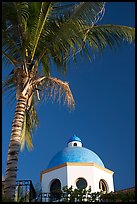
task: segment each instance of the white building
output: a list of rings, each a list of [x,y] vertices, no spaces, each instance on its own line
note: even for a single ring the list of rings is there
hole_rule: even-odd
[[[66,147],[55,155],[51,160],[47,168],[41,172],[41,175],[42,192],[50,193],[51,192],[58,189],[58,190],[63,188],[61,187],[68,186],[68,187],[72,186],[75,188],[81,188],[86,187],[87,189],[90,185],[91,187],[91,191],[93,192],[97,192],[103,190],[103,191],[108,193],[112,191],[114,191],[113,174],[114,172],[106,168],[101,160],[97,154],[96,154],[92,151],[84,147],[82,147],[82,143],[80,139],[76,136],[75,135],[69,139],[67,146],[68,147]]]

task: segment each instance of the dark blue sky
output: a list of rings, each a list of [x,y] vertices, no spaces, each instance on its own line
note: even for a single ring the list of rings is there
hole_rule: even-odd
[[[30,153],[25,147],[25,150],[19,154],[18,173],[18,179],[31,179],[34,185],[40,182],[40,172],[46,168],[50,160],[55,154],[66,146],[69,139],[74,133],[83,141],[83,146],[95,152],[101,159],[106,167],[114,172],[114,182],[115,190],[131,187],[135,185],[135,115],[135,58],[134,45],[125,45],[125,44],[115,50],[106,49],[101,57],[101,54],[96,54],[93,58],[92,63],[88,62],[85,58],[81,59],[78,56],[78,63],[76,67],[71,61],[67,76],[65,77],[58,74],[56,67],[52,67],[52,76],[60,78],[65,81],[68,81],[76,103],[74,111],[70,112],[66,106],[57,104],[50,101],[44,103],[38,106],[39,120],[39,126],[33,138],[34,149]],[[115,24],[133,26],[135,22],[134,2],[114,2],[112,3],[107,3],[104,17],[100,23],[103,24]],[[8,148],[10,137],[12,120],[13,118],[15,105],[11,106],[8,99],[3,96],[2,101],[2,174],[5,175],[6,161]],[[5,75],[5,71],[3,71],[3,75]]]

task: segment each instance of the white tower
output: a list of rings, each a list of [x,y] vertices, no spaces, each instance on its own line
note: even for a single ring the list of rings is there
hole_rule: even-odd
[[[82,147],[82,144],[81,139],[74,135],[68,142],[67,147],[62,150],[55,155],[51,160],[48,165],[47,169],[42,171],[40,177],[41,175],[42,192],[50,193],[54,190],[58,190],[63,188],[62,187],[66,186],[70,187],[71,185],[75,188],[79,188],[92,186],[91,187],[91,191],[93,192],[97,192],[103,190],[103,191],[108,193],[115,190],[114,189],[113,178],[113,174],[114,172],[106,168],[100,158],[92,151],[86,148]]]

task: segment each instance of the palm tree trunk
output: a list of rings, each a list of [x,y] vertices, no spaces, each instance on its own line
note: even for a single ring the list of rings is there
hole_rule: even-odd
[[[12,129],[10,141],[8,152],[7,161],[6,172],[4,188],[4,196],[13,200],[14,200],[15,196],[16,179],[17,175],[18,153],[19,154],[21,142],[21,135],[23,126],[24,118],[25,113],[27,105],[27,97],[25,97],[21,95],[17,103],[13,121],[12,124]]]

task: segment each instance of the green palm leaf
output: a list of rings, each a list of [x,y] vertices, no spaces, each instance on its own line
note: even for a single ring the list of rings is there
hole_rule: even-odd
[[[21,150],[22,152],[25,146],[25,142],[26,143],[28,150],[32,150],[33,148],[32,137],[34,132],[38,125],[38,118],[37,113],[34,107],[34,99],[29,110],[27,110],[24,118],[24,122],[22,131],[21,140]]]
[[[75,56],[76,50],[75,46],[74,48],[74,43],[77,39],[77,46],[81,47],[82,42],[81,40],[83,35],[82,31],[80,34],[79,30],[81,30],[81,26],[83,26],[82,22],[84,23],[88,19],[87,17],[90,13],[90,18],[93,22],[93,18],[95,20],[98,14],[102,9],[104,5],[102,2],[98,3],[89,3],[83,2],[85,3],[76,2],[72,4],[72,3],[66,6],[66,3],[57,2],[57,3],[52,2],[52,3],[48,5],[47,3],[43,4],[41,4],[41,11],[44,6],[47,7],[46,8],[44,12],[39,11],[40,15],[35,18],[33,17],[35,16],[30,16],[31,26],[32,24],[30,34],[31,38],[29,48],[30,49],[32,54],[31,61],[32,61],[34,57],[34,53],[37,57],[37,62],[41,58],[41,54],[38,59],[38,52],[39,54],[38,48],[36,51],[36,47],[39,42],[39,46],[42,50],[43,45],[44,45],[43,53],[52,54],[51,58],[52,57],[54,57],[55,64],[59,67],[62,63],[65,68],[66,66],[66,62],[65,64],[64,58],[66,58],[66,55],[69,55],[68,48],[61,42],[66,40],[68,38],[68,42],[67,43],[72,49]],[[73,35],[72,39],[71,39],[67,37],[73,33]],[[59,41],[60,39],[61,47],[60,45],[58,46]],[[35,23],[37,24],[32,23],[32,18]],[[75,39],[74,35],[78,37]],[[56,55],[55,52],[59,53]],[[49,10],[47,9],[48,7],[49,6]],[[58,55],[61,53],[61,56]],[[82,17],[84,20],[82,21]],[[44,24],[45,21],[45,26]],[[48,51],[49,48],[49,53]]]
[[[2,85],[2,91],[3,93],[12,89],[12,93],[14,89],[15,92],[15,89],[16,85],[14,77],[14,73],[13,73],[11,74],[10,74],[7,76],[5,80],[3,80]]]
[[[27,21],[29,17],[28,4],[27,2],[3,2],[2,7],[3,13],[2,19],[3,37],[3,43],[5,38],[5,43],[7,42],[7,44],[2,44],[5,49],[7,54],[13,56],[13,53],[15,56],[17,60],[17,55],[22,61],[25,54],[25,49],[27,41],[26,31],[27,29]],[[6,46],[10,44],[8,43],[11,42],[10,46],[7,49]],[[8,9],[12,9],[9,11],[8,13]]]
[[[47,18],[50,11],[50,6],[51,2],[42,2],[41,4],[41,8],[39,18],[37,25],[36,31],[34,37],[33,41],[34,39],[33,45],[34,45],[31,55],[31,61],[32,63],[35,53],[39,40],[41,34],[44,26],[45,24],[45,22]]]
[[[21,138],[21,152],[24,148],[25,144],[25,141],[26,137],[25,139],[26,135],[26,114],[24,117],[24,121],[23,126]]]
[[[93,26],[88,33],[87,37],[87,41],[92,49],[95,50],[97,49],[101,51],[102,50],[107,46],[111,47],[109,48],[114,48],[117,44],[118,46],[120,45],[125,41],[130,43],[135,42],[135,28],[125,26],[113,25],[99,25],[97,26]]]

